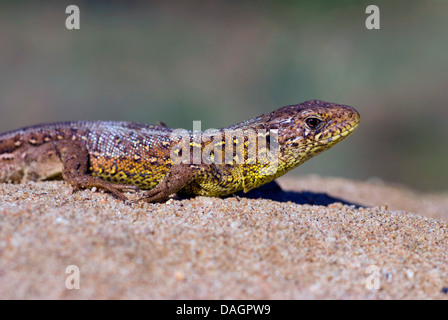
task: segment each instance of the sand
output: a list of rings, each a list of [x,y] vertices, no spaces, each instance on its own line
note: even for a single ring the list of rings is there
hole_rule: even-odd
[[[18,185],[0,184],[0,299],[448,299],[448,194],[425,194],[377,181],[363,182],[313,176],[279,179],[280,188],[273,184],[246,196],[223,198],[170,199],[167,204],[148,204],[126,205],[104,193],[85,190],[72,194],[70,187],[61,181],[43,182]],[[75,264],[79,269],[79,289],[66,289],[66,267]]]

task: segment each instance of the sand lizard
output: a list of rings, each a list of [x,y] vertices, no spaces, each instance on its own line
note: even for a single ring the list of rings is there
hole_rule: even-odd
[[[176,135],[174,130],[162,125],[150,125],[130,122],[108,121],[90,121],[64,122],[31,126],[0,134],[0,182],[20,183],[32,180],[36,181],[62,178],[73,186],[74,190],[94,187],[106,190],[121,200],[127,201],[124,191],[148,189],[139,200],[150,202],[166,201],[173,193],[183,193],[188,195],[225,196],[242,190],[246,192],[271,181],[342,140],[357,128],[360,116],[353,107],[313,99],[296,105],[289,105],[229,127],[217,130],[218,138],[195,141],[194,132],[188,131],[188,146],[191,150],[190,161],[195,149],[201,151],[208,150],[209,159],[222,160],[206,163],[188,163],[174,164],[172,157],[176,147],[177,157],[181,153],[180,142],[181,137]],[[273,171],[267,171],[267,163],[260,163],[247,149],[251,138],[238,136],[226,141],[225,130],[255,131],[258,139],[261,133],[266,140],[265,152],[272,148],[271,133],[275,131],[278,141],[277,164]],[[232,143],[232,156],[237,156],[236,146],[242,142],[244,160],[229,162],[224,157],[224,149]]]

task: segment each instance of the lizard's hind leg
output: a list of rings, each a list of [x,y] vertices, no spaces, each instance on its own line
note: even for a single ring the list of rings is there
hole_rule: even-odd
[[[87,173],[88,169],[89,156],[86,148],[80,141],[55,141],[54,144],[63,164],[62,175],[63,179],[72,185],[75,191],[84,188],[91,188],[95,187],[101,189],[107,190],[120,200],[125,201],[129,200],[121,191],[135,190],[137,188],[132,186],[111,184],[97,177],[94,177]]]

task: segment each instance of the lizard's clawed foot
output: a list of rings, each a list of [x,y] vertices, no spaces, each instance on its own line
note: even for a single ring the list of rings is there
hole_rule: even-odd
[[[143,194],[143,197],[142,197],[136,200],[138,201],[142,201],[150,203],[156,203],[165,202],[168,200],[169,194],[167,195],[165,190],[157,187]]]

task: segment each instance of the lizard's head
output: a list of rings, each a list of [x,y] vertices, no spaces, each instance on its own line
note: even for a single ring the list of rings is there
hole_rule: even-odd
[[[360,117],[358,112],[353,108],[349,106],[326,102],[318,100],[312,100],[296,105],[292,105],[283,107],[269,114],[270,118],[267,122],[268,129],[278,129],[278,139],[280,150],[280,154],[288,154],[296,157],[296,159],[302,162],[329,148],[342,140],[354,131],[358,126]]]

